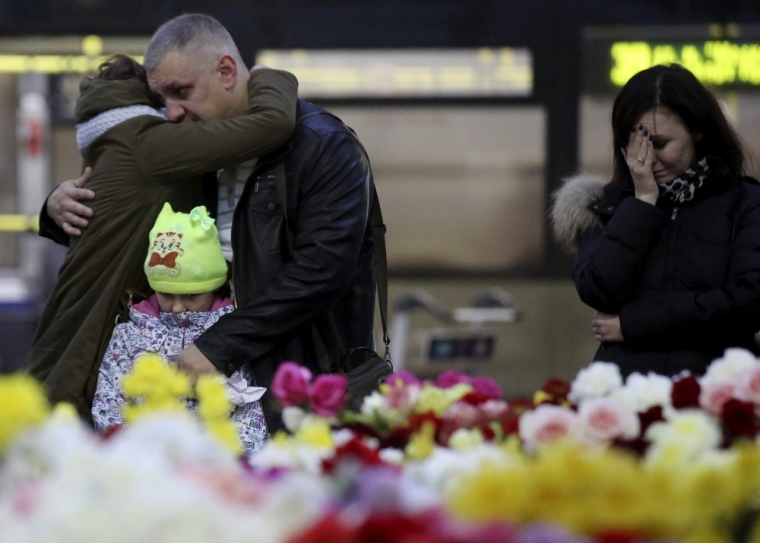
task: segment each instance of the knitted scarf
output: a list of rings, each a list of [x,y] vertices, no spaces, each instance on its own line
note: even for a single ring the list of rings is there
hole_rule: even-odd
[[[138,116],[145,115],[150,115],[166,119],[165,109],[158,110],[146,105],[135,105],[111,109],[103,112],[86,122],[77,124],[77,132],[76,136],[78,148],[82,150],[89,146],[94,140],[111,128],[125,121]]]
[[[693,199],[697,190],[701,188],[709,174],[709,172],[715,170],[718,166],[718,157],[708,156],[697,162],[693,165],[677,178],[669,182],[658,185],[661,197],[662,196],[676,204],[682,204]]]

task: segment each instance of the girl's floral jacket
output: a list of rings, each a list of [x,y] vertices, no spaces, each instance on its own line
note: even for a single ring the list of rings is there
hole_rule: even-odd
[[[170,363],[174,363],[180,351],[189,345],[222,316],[233,311],[234,307],[229,299],[217,299],[209,312],[168,313],[161,311],[155,295],[131,308],[129,321],[116,326],[100,368],[92,409],[93,420],[98,431],[103,432],[114,426],[124,424],[121,407],[125,402],[121,381],[132,370],[135,357],[146,352],[161,354]],[[266,427],[260,403],[255,401],[236,408],[232,414],[232,418],[246,452],[250,454],[259,450],[266,435]],[[187,399],[188,408],[193,414],[197,406],[196,400]]]

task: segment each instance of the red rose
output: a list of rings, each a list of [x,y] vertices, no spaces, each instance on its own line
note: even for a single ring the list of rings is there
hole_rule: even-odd
[[[404,541],[413,541],[417,543],[434,543],[434,539],[427,533],[427,528],[422,518],[410,516],[400,512],[374,512],[366,518],[356,530],[355,543],[376,543],[380,542],[397,543]]]
[[[644,541],[642,537],[636,533],[622,530],[614,530],[610,529],[598,534],[593,539],[594,543],[638,543]]]
[[[647,411],[638,413],[641,428],[640,435],[645,435],[646,431],[653,423],[658,422],[665,421],[665,417],[663,415],[663,409],[660,405],[649,408]]]
[[[282,362],[279,367],[272,382],[272,392],[282,406],[287,407],[297,406],[308,399],[308,388],[312,375],[308,369],[294,362]]]
[[[699,399],[701,388],[697,378],[693,376],[688,376],[674,382],[671,394],[671,399],[674,407],[678,409],[695,408],[699,408]]]
[[[463,402],[470,405],[475,406],[482,404],[492,399],[491,397],[472,391],[463,396],[461,400]]]
[[[754,405],[750,402],[745,402],[740,400],[730,399],[724,405],[721,414],[721,419],[723,426],[725,436],[730,440],[737,437],[754,437],[758,432],[758,427],[755,415]]]
[[[308,396],[311,402],[311,407],[314,412],[320,415],[328,417],[332,417],[337,415],[343,407],[346,401],[346,389],[347,381],[345,376],[336,374],[325,374],[317,377],[308,389]]]
[[[571,389],[571,384],[562,379],[556,378],[550,378],[544,385],[541,390],[552,396],[558,400],[565,400]]]
[[[322,467],[324,472],[329,474],[333,472],[338,464],[347,459],[352,459],[357,460],[364,465],[381,465],[386,464],[380,459],[378,450],[365,445],[362,440],[356,437],[352,437],[349,441],[337,448],[333,456],[330,458],[322,460]]]

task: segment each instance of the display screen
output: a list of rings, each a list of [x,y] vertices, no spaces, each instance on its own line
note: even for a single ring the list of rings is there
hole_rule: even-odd
[[[622,86],[636,73],[653,65],[673,63],[681,64],[704,82],[717,86],[760,86],[760,43],[742,43],[726,41],[703,41],[705,42],[680,43],[615,42],[609,48],[609,53],[612,63],[609,73],[609,79],[613,85]]]
[[[682,65],[708,86],[726,89],[752,89],[760,87],[760,35],[733,25],[725,26],[712,25],[703,27],[651,27],[589,28],[584,31],[583,78],[584,92],[593,94],[604,93],[615,94],[635,73],[655,65],[675,63]]]
[[[299,79],[299,95],[306,98],[477,97],[526,97],[533,93],[533,64],[531,52],[525,48],[474,49],[305,50],[263,50],[257,56],[256,63],[292,72]]]

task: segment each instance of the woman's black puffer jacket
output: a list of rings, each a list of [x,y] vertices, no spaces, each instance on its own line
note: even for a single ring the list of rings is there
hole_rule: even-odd
[[[625,376],[633,372],[675,375],[686,369],[698,375],[728,347],[742,347],[758,352],[753,336],[760,328],[760,185],[752,178],[733,179],[727,168],[722,167],[711,173],[692,201],[677,206],[661,197],[655,207],[636,199],[632,180],[605,185],[591,183],[587,177],[572,179],[557,193],[553,213],[555,233],[578,244],[573,278],[581,300],[598,311],[619,315],[624,342],[602,342],[594,360],[616,362]]]

